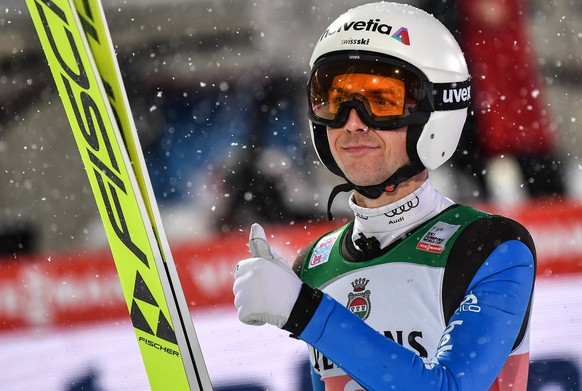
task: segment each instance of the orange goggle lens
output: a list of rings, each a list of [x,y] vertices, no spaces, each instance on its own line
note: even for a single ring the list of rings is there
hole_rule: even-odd
[[[403,81],[389,77],[369,74],[354,73],[338,75],[333,78],[329,92],[327,104],[322,104],[316,114],[321,117],[328,119],[334,118],[338,111],[341,104],[348,101],[355,100],[361,100],[370,114],[374,117],[401,116],[404,112],[405,94],[405,86]]]

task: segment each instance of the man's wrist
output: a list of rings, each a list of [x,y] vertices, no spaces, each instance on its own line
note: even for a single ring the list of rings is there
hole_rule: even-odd
[[[311,287],[304,283],[303,283],[300,290],[299,295],[296,301],[288,319],[282,329],[289,331],[292,337],[298,337],[303,331],[313,316],[319,305],[323,297],[323,292],[317,289]]]

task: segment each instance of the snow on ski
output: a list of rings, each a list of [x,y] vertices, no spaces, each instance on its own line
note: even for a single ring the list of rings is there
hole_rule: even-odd
[[[134,329],[152,390],[212,390],[211,383],[163,227],[147,171],[102,7],[99,0],[26,0],[35,27],[59,92],[87,173],[115,262]]]

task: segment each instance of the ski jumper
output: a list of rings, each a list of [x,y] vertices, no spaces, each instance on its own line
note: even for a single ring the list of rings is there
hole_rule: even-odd
[[[365,216],[365,210],[352,204],[357,218],[343,227],[320,238],[296,262],[297,271],[306,286],[317,289],[303,289],[289,320],[287,329],[295,336],[309,344],[313,383],[316,390],[526,390],[529,356],[528,323],[535,271],[535,249],[529,233],[516,222],[501,216],[491,215],[466,206],[455,205],[437,192],[427,180],[419,190],[405,199],[384,208],[380,216]],[[365,242],[353,241],[361,233],[366,237],[373,235],[380,239],[381,251],[372,257],[366,257]],[[378,230],[378,217],[387,225],[401,225],[396,229]],[[367,228],[377,232],[359,231]]]

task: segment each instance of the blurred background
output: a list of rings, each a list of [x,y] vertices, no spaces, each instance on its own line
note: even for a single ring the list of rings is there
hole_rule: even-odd
[[[232,305],[231,271],[238,260],[247,257],[245,243],[250,223],[260,220],[267,228],[280,252],[292,259],[299,249],[350,216],[345,194],[334,202],[335,222],[326,221],[325,210],[330,189],[341,181],[320,165],[312,147],[306,117],[305,87],[312,47],[329,23],[348,8],[366,2],[342,0],[327,3],[311,0],[102,0],[158,203],[214,386],[222,390],[306,390],[306,347],[282,333],[265,327],[255,328],[238,324]],[[458,151],[450,162],[430,175],[437,188],[455,200],[515,218],[532,231],[538,250],[539,268],[532,323],[530,390],[582,390],[582,143],[582,0],[420,0],[407,2],[433,13],[456,35],[466,55],[473,79],[473,105]],[[17,0],[3,0],[0,6],[0,285],[0,390],[126,390],[149,389],[97,207],[60,100],[24,2]]]

